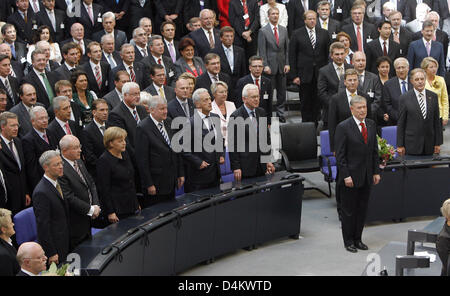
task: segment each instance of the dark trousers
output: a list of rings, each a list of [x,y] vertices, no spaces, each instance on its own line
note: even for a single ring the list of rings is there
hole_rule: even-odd
[[[174,200],[175,198],[175,191],[174,189],[171,193],[167,194],[158,194],[154,195],[144,194],[144,196],[139,202],[141,206],[142,209],[150,207],[156,204],[168,201]]]
[[[346,247],[351,245],[361,240],[363,230],[366,217],[367,210],[371,187],[371,183],[367,179],[363,187],[353,188],[346,187],[343,182],[339,186],[341,192],[340,195],[341,205],[342,231],[344,243]]]
[[[205,189],[217,187],[220,185],[220,181],[221,180],[217,179],[212,182],[208,183],[197,184],[195,183],[191,183],[187,181],[186,181],[184,189],[185,193],[188,193]]]
[[[301,82],[299,89],[300,103],[300,109],[302,118],[302,122],[313,122],[317,124],[319,117],[320,107],[317,95],[317,82],[315,76],[310,83],[305,83]]]
[[[276,89],[277,97],[277,102],[275,106],[276,108],[276,113],[278,117],[283,118],[285,117],[285,113],[286,91],[286,75],[283,73],[278,72],[280,73],[278,73],[274,75],[265,75],[272,80],[271,81],[271,82],[274,89]]]

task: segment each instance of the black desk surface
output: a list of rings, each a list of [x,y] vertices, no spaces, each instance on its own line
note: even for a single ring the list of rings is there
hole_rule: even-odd
[[[175,200],[155,205],[143,210],[137,215],[121,220],[117,223],[110,225],[101,231],[97,233],[89,240],[84,241],[72,252],[80,255],[82,267],[86,267],[104,248],[126,237],[130,231],[132,231],[147,223],[153,222],[155,226],[166,223],[177,215],[175,211],[179,213],[187,210],[208,200],[212,201],[219,198],[230,198],[257,190],[261,190],[275,185],[281,185],[291,183],[293,180],[282,180],[283,176],[292,175],[284,170],[273,174],[249,179],[245,179],[240,183],[225,183],[218,187],[186,194],[177,197]],[[247,184],[251,187],[238,190],[233,188],[245,187]],[[297,174],[299,176],[298,180],[303,182],[304,178]]]

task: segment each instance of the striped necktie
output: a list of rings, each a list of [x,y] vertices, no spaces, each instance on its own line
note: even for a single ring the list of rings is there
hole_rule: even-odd
[[[96,65],[95,68],[95,75],[97,84],[99,88],[100,90],[102,86],[102,78],[99,65]]]
[[[419,103],[423,118],[424,119],[426,119],[426,110],[423,94],[421,93],[419,93]]]
[[[309,32],[309,36],[311,41],[311,44],[313,49],[315,48],[315,44],[316,42],[315,37],[314,30],[310,30]]]
[[[159,130],[164,139],[166,143],[170,146],[170,140],[167,134],[164,130],[163,128],[163,124],[160,122],[159,121],[158,126]]]

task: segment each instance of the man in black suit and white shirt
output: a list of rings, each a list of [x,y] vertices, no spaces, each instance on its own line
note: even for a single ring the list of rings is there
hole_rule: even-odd
[[[11,71],[11,65],[9,56],[0,54],[0,89],[2,89],[6,92],[8,101],[6,108],[8,110],[14,106],[19,103],[18,92],[19,84],[16,78],[15,78],[10,75]]]
[[[60,42],[65,40],[66,36],[67,28],[66,15],[65,11],[60,10],[55,8],[55,0],[42,0],[43,5],[45,8],[41,10],[37,13],[37,18],[40,25],[47,25],[50,29],[50,33],[54,42]]]
[[[22,80],[24,76],[24,65],[26,64],[23,64],[17,61],[12,58],[11,50],[10,46],[5,43],[5,42],[1,44],[0,45],[0,54],[8,56],[10,59],[10,64],[11,66],[9,75],[17,79],[18,82],[22,81]]]
[[[234,128],[234,132],[227,135],[234,134],[234,141],[228,138],[228,143],[234,143],[234,147],[229,153],[231,169],[234,174],[235,181],[240,181],[245,178],[250,178],[264,175],[268,173],[270,174],[275,172],[275,168],[269,159],[263,159],[263,157],[270,157],[270,135],[267,128],[267,121],[264,125],[264,120],[267,115],[262,108],[259,107],[260,96],[258,87],[253,84],[248,84],[244,86],[242,93],[243,105],[237,109],[232,113],[228,127],[228,131]],[[259,133],[262,128],[267,134],[268,143],[260,143]],[[244,139],[238,139],[237,134],[237,129],[245,128]],[[250,143],[256,139],[257,152],[250,152]],[[246,124],[237,124],[238,117],[246,121]],[[242,153],[237,149],[238,145],[246,147]],[[269,151],[264,151],[260,148],[265,146]]]
[[[122,62],[122,59],[120,55],[120,48],[119,51],[115,51],[115,42],[114,37],[108,34],[106,34],[101,37],[102,57],[102,62],[106,62],[110,64],[111,68],[112,69],[113,69]]]
[[[79,127],[76,122],[71,120],[71,103],[69,98],[65,96],[59,96],[55,97],[52,104],[55,115],[55,119],[49,124],[48,128],[55,137],[58,144],[60,139],[67,134],[77,136],[79,139],[81,135]]]
[[[400,45],[400,56],[402,57],[406,57],[408,52],[409,44],[411,43],[413,34],[407,29],[401,25],[402,21],[402,15],[399,11],[395,11],[390,14],[389,19],[391,23],[392,27],[392,33],[390,37],[390,41],[394,41]]]
[[[64,44],[61,51],[64,59],[64,63],[57,69],[54,71],[59,79],[70,80],[72,72],[74,72],[76,67],[77,67],[79,52],[78,48],[78,44],[77,44],[73,42],[69,42]]]
[[[106,129],[106,122],[108,118],[108,106],[107,102],[103,99],[97,99],[92,104],[92,111],[93,119],[83,130],[84,134],[83,141],[83,154],[85,157],[86,168],[94,179],[94,182],[97,178],[96,173],[96,164],[98,159],[105,150],[103,139],[104,133]]]
[[[176,95],[174,89],[169,86],[165,86],[164,83],[166,81],[166,77],[164,67],[158,64],[153,64],[150,69],[150,77],[153,82],[144,91],[149,93],[154,96],[155,95],[160,96],[165,99],[169,102],[174,99],[175,99]]]
[[[69,226],[70,238],[70,249],[73,249],[83,241],[87,239],[91,238],[91,220],[96,219],[99,215],[101,210],[99,206],[99,200],[96,186],[92,178],[88,172],[84,164],[80,159],[81,153],[81,145],[79,139],[71,135],[66,135],[60,140],[59,144],[63,160],[63,175],[58,178],[63,194],[64,198],[68,200],[69,208],[69,216],[70,222]]]
[[[30,113],[30,117],[32,125],[32,129],[24,136],[22,140],[23,144],[24,156],[27,169],[27,178],[30,191],[32,191],[43,176],[44,172],[43,168],[39,165],[39,158],[44,151],[57,149],[58,143],[52,133],[48,131],[48,117],[47,112],[43,106],[35,106]]]
[[[194,109],[194,105],[191,98],[190,99],[191,93],[191,89],[189,85],[189,80],[183,78],[179,78],[176,82],[175,87],[176,99],[175,99],[168,103],[167,107],[168,111],[168,117],[173,120],[178,117],[185,117],[188,119],[193,115]]]
[[[151,54],[150,49],[147,45],[148,45],[148,39],[145,32],[142,28],[138,27],[133,30],[133,37],[135,52],[135,59],[138,63],[139,62],[144,58],[150,55]]]
[[[304,19],[304,15],[306,11],[311,10],[316,10],[316,5],[315,0],[301,1],[303,0],[292,0],[287,4],[288,18],[288,24],[289,36],[293,37],[292,34],[294,31],[304,26],[305,24]],[[342,6],[339,8],[343,8]]]
[[[164,55],[171,58],[172,62],[174,63],[179,59],[180,55],[178,48],[178,41],[174,40],[175,36],[176,28],[176,24],[171,21],[166,21],[161,24],[161,35],[163,36],[164,46]]]
[[[104,13],[102,17],[102,22],[103,30],[101,30],[97,32],[92,35],[92,39],[100,43],[103,36],[107,34],[113,36],[114,38],[115,47],[115,51],[119,51],[122,45],[128,43],[127,38],[125,32],[115,29],[116,23],[115,15],[113,12],[109,11],[105,13]]]
[[[352,23],[342,26],[341,30],[348,34],[351,38],[351,47],[352,51],[366,51],[367,43],[377,38],[378,38],[378,33],[374,25],[371,24],[364,20],[365,7],[361,5],[356,5],[351,8],[351,13]]]
[[[16,0],[15,3],[17,8],[15,12],[8,17],[7,23],[14,25],[17,31],[17,35],[18,41],[22,42],[26,44],[33,44],[33,30],[36,30],[38,25],[38,20],[35,14],[29,7],[29,0]]]
[[[11,24],[5,24],[1,29],[2,34],[4,39],[4,44],[6,44],[10,47],[11,51],[12,59],[22,64],[26,61],[27,51],[27,45],[24,43],[17,40],[17,32],[15,27]]]
[[[336,151],[336,157],[339,173],[338,178],[342,208],[342,231],[345,249],[350,252],[356,253],[357,249],[364,250],[368,250],[368,247],[362,241],[362,236],[372,184],[377,185],[380,181],[380,175],[378,149],[376,134],[376,124],[371,120],[367,118],[367,106],[365,98],[358,96],[354,96],[350,102],[350,107],[353,116],[345,120],[338,125],[336,129],[335,141]]]
[[[78,22],[78,23],[82,24],[85,29],[85,37],[92,40],[93,34],[101,30],[102,30],[102,21],[103,7],[93,2],[93,0],[83,0],[81,1],[75,2],[78,6],[76,11],[81,11],[79,16],[76,15],[74,21]]]
[[[195,88],[196,89],[200,88],[204,88],[208,90],[212,97],[211,88],[211,83],[219,81],[223,81],[229,85],[230,85],[231,81],[230,77],[226,74],[221,71],[221,63],[220,58],[217,54],[213,53],[209,53],[204,57],[205,65],[207,71],[198,77],[196,81]],[[230,98],[230,93],[228,95]]]
[[[111,111],[118,105],[123,101],[122,88],[123,85],[128,82],[131,82],[129,74],[124,70],[120,71],[119,71],[115,74],[114,81],[115,88],[104,96],[105,101],[107,102],[109,111]]]
[[[37,231],[38,235],[38,241],[43,247],[45,254],[49,256],[48,261],[49,264],[53,263],[57,264],[65,262],[70,249],[69,216],[69,208],[68,199],[64,197],[58,178],[63,175],[63,162],[58,151],[50,150],[43,153],[39,161],[45,172],[41,180],[37,185],[33,193],[33,207],[36,218]]]
[[[214,22],[215,20],[213,11],[209,9],[205,9],[200,12],[201,28],[189,33],[188,37],[190,37],[195,43],[195,55],[202,58],[213,49],[219,46],[221,42],[219,36],[219,31],[214,28]]]
[[[94,41],[88,45],[87,49],[87,53],[90,61],[86,63],[79,66],[87,75],[89,87],[89,89],[95,92],[98,97],[102,97],[108,93],[109,87],[109,78],[111,69],[109,63],[101,62],[102,52],[100,44]]]
[[[212,108],[211,101],[211,97],[206,89],[200,88],[193,92],[193,101],[196,107],[196,110],[190,120],[190,143],[189,150],[183,152],[183,159],[185,164],[186,174],[185,193],[219,186],[221,178],[220,175],[220,164],[224,164],[223,144],[223,140],[220,129],[220,123],[219,116],[211,112]],[[200,152],[194,148],[199,144],[198,143],[202,143]]]
[[[245,76],[248,72],[247,61],[246,56],[244,51],[241,47],[234,45],[235,30],[232,27],[226,26],[220,29],[220,38],[222,45],[219,45],[212,49],[211,52],[219,55],[221,64],[221,71],[224,73],[229,75],[231,79],[231,83],[228,87],[232,96],[232,90],[234,90],[237,82],[241,77]]]
[[[1,140],[0,161],[3,167],[3,172],[8,194],[7,209],[11,210],[14,215],[30,205],[31,201],[26,176],[26,169],[21,140],[17,137],[19,127],[17,115],[7,111],[0,114]]]
[[[318,21],[316,27],[317,28],[321,28],[328,31],[330,40],[333,40],[340,31],[340,25],[341,25],[339,21],[330,17],[330,2],[326,1],[320,1],[317,5]],[[342,14],[342,8],[341,10],[341,16]]]
[[[166,100],[158,96],[152,96],[150,103],[150,114],[138,124],[136,135],[136,156],[139,160],[138,165],[139,173],[144,194],[144,198],[143,207],[145,208],[160,202],[173,200],[175,197],[175,188],[180,188],[184,183],[184,175],[183,162],[180,153],[176,153],[172,148],[171,143],[174,132],[171,128],[171,119],[167,117],[168,110]]]
[[[319,96],[317,96],[319,69],[326,65],[328,56],[328,47],[330,42],[328,32],[322,29],[315,29],[317,12],[310,10],[304,14],[305,26],[293,32],[289,47],[289,61],[291,68],[290,75],[293,79],[293,83],[299,86],[299,93],[301,100],[301,110],[303,122],[313,122],[317,123],[319,119],[320,107]]]
[[[440,150],[440,146],[443,142],[442,129],[440,121],[438,101],[437,95],[433,92],[425,89],[426,75],[423,69],[418,68],[411,71],[410,78],[413,88],[406,93],[400,96],[400,112],[397,124],[397,152],[401,155],[426,155],[439,154]]]

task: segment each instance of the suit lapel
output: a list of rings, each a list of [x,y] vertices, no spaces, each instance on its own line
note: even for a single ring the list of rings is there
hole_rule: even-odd
[[[362,133],[359,129],[359,126],[358,128],[357,124],[354,119],[353,116],[351,117],[350,118],[352,130],[353,128],[354,132],[360,141],[364,144],[365,144],[364,141],[364,137],[363,139]],[[367,125],[366,128],[367,130]]]

